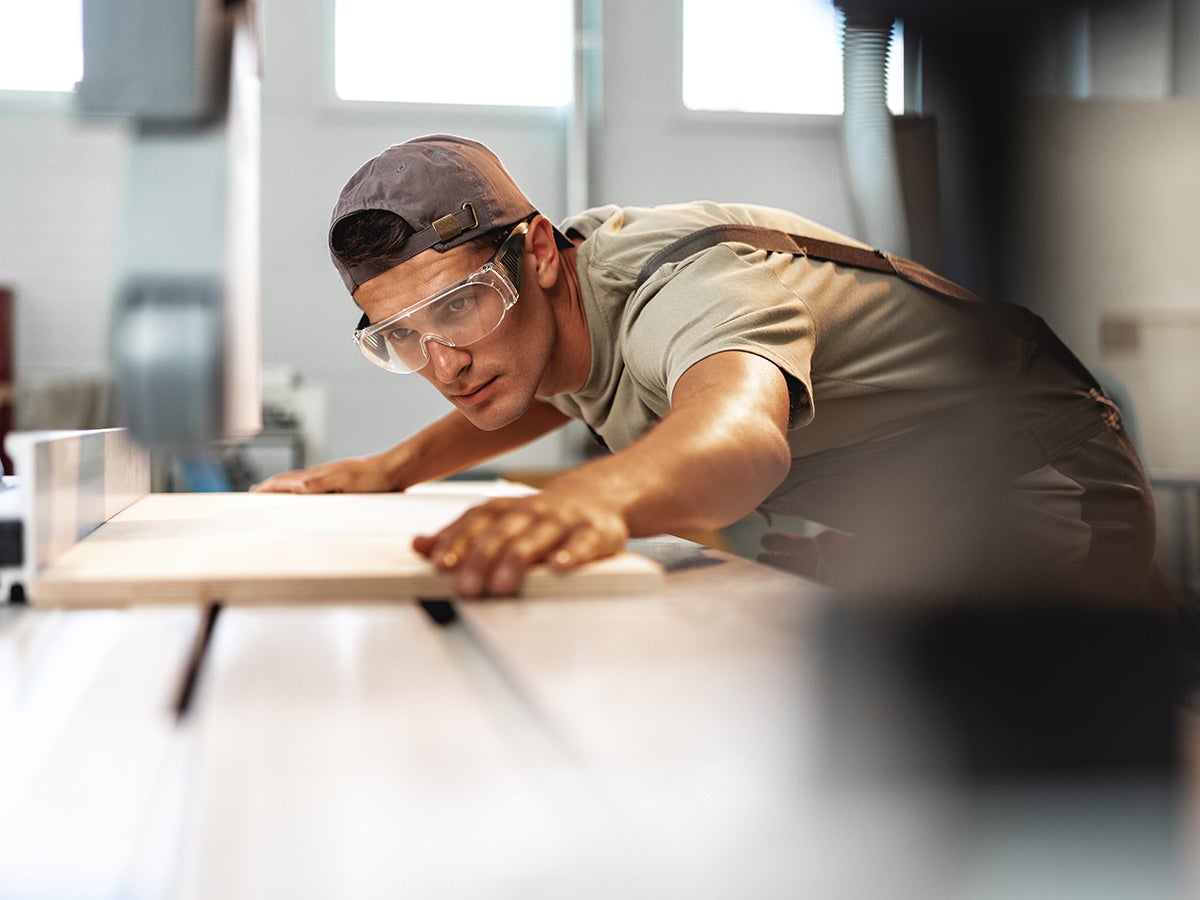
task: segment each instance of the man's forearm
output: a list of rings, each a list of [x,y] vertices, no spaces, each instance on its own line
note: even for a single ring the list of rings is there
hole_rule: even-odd
[[[673,425],[668,417],[637,443],[623,451],[576,468],[551,482],[545,490],[548,495],[571,492],[599,497],[624,519],[632,537],[670,532],[707,530],[727,526],[752,511],[786,475],[789,462],[785,442],[777,441],[770,433],[710,435],[701,443],[694,440],[696,434]]]
[[[547,486],[548,494],[594,496],[623,518],[632,536],[723,527],[748,514],[785,478],[791,461],[786,436],[788,405],[786,385],[775,367],[756,357],[737,353],[716,356],[693,367],[678,384],[671,413],[627,449],[567,472]]]
[[[392,448],[379,454],[382,463],[394,483],[394,489],[403,489],[412,485],[457,473],[524,445],[562,426],[569,419],[547,403],[535,400],[523,416],[509,425],[493,431],[480,430],[458,411],[453,411]]]

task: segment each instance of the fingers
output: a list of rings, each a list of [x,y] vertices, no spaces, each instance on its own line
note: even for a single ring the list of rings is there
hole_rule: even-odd
[[[556,571],[564,571],[621,549],[627,537],[623,522],[615,527],[602,516],[582,510],[557,508],[536,498],[520,498],[494,501],[469,511],[436,535],[415,537],[413,547],[442,571],[455,571],[455,590],[461,597],[504,596],[517,594],[529,569],[537,564],[546,564]]]
[[[251,492],[279,492],[302,493],[311,491],[310,484],[311,476],[305,471],[299,471],[279,474],[271,477],[251,487]]]
[[[392,487],[378,466],[366,459],[349,459],[335,461],[304,469],[275,475],[252,487],[251,491],[262,492],[318,493],[353,492],[375,492],[388,490]]]
[[[515,594],[519,590],[528,568],[558,554],[552,552],[563,543],[563,524],[551,519],[536,519],[523,512],[505,517],[495,528],[480,534],[466,552],[459,578],[467,589],[500,596]]]
[[[549,557],[548,561],[551,567],[557,571],[564,571],[586,562],[611,554],[613,550],[606,547],[602,533],[586,529],[578,529],[567,537]]]
[[[300,471],[273,476],[258,484],[251,487],[251,492],[323,493],[337,492],[339,490],[334,484],[333,480],[327,476],[315,475],[306,471]]]

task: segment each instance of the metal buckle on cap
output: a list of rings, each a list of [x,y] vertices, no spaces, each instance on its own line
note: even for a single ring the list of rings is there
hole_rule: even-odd
[[[462,229],[457,219],[456,214],[449,214],[436,220],[431,224],[437,234],[440,241],[445,242],[457,236],[462,233]]]
[[[434,221],[431,226],[437,234],[440,242],[444,242],[453,239],[465,231],[478,227],[478,220],[477,215],[472,204],[468,202],[463,204],[462,210],[470,210],[472,223],[464,227],[459,220],[459,213],[449,214]]]

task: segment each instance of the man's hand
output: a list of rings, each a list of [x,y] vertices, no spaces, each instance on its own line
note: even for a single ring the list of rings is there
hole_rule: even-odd
[[[305,493],[333,493],[384,492],[397,489],[379,456],[364,457],[339,460],[300,470],[275,475],[252,487],[251,491]]]
[[[659,423],[622,451],[584,464],[557,477],[537,496],[497,499],[473,509],[435,535],[417,537],[412,546],[441,569],[456,571],[455,588],[462,597],[516,593],[528,568],[542,563],[561,571],[622,550],[629,537],[724,527],[754,509],[784,477],[791,462],[786,436],[790,398],[784,376],[774,364],[759,356],[730,350],[699,361],[681,376],[672,395],[672,408]]]
[[[621,551],[630,535],[623,517],[598,500],[571,489],[555,490],[553,486],[539,494],[520,498],[499,498],[472,509],[434,535],[414,538],[413,547],[443,571],[455,571],[455,589],[460,596],[469,598],[487,595],[511,595],[517,592],[529,568],[540,563],[563,572],[589,561]]]

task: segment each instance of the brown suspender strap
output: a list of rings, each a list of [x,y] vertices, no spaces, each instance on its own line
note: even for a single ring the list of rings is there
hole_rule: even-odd
[[[1031,349],[1033,344],[1041,344],[1072,369],[1090,386],[1095,386],[1094,377],[1038,316],[1015,304],[988,300],[960,285],[935,273],[918,262],[877,250],[789,233],[767,227],[741,224],[720,224],[704,228],[678,239],[653,255],[641,269],[634,285],[635,292],[663,265],[682,260],[700,251],[724,242],[738,242],[771,252],[781,252],[899,277],[912,284],[942,297],[970,303],[969,308],[1021,338]]]
[[[718,224],[693,232],[665,247],[650,258],[640,272],[635,284],[635,291],[662,265],[684,259],[703,249],[725,242],[741,242],[766,251],[786,253],[901,277],[912,284],[941,295],[966,301],[985,302],[983,297],[933,272],[915,261],[876,250],[793,234],[766,227],[737,224]]]
[[[989,301],[966,288],[937,274],[915,261],[877,250],[789,233],[767,227],[741,224],[720,224],[704,228],[678,239],[653,255],[642,268],[635,282],[634,290],[638,289],[663,265],[682,260],[700,251],[724,242],[744,243],[762,250],[786,253],[898,277],[916,286],[948,299],[967,302],[982,315],[1025,340],[1029,340],[1040,319],[1022,307],[1013,304]]]

